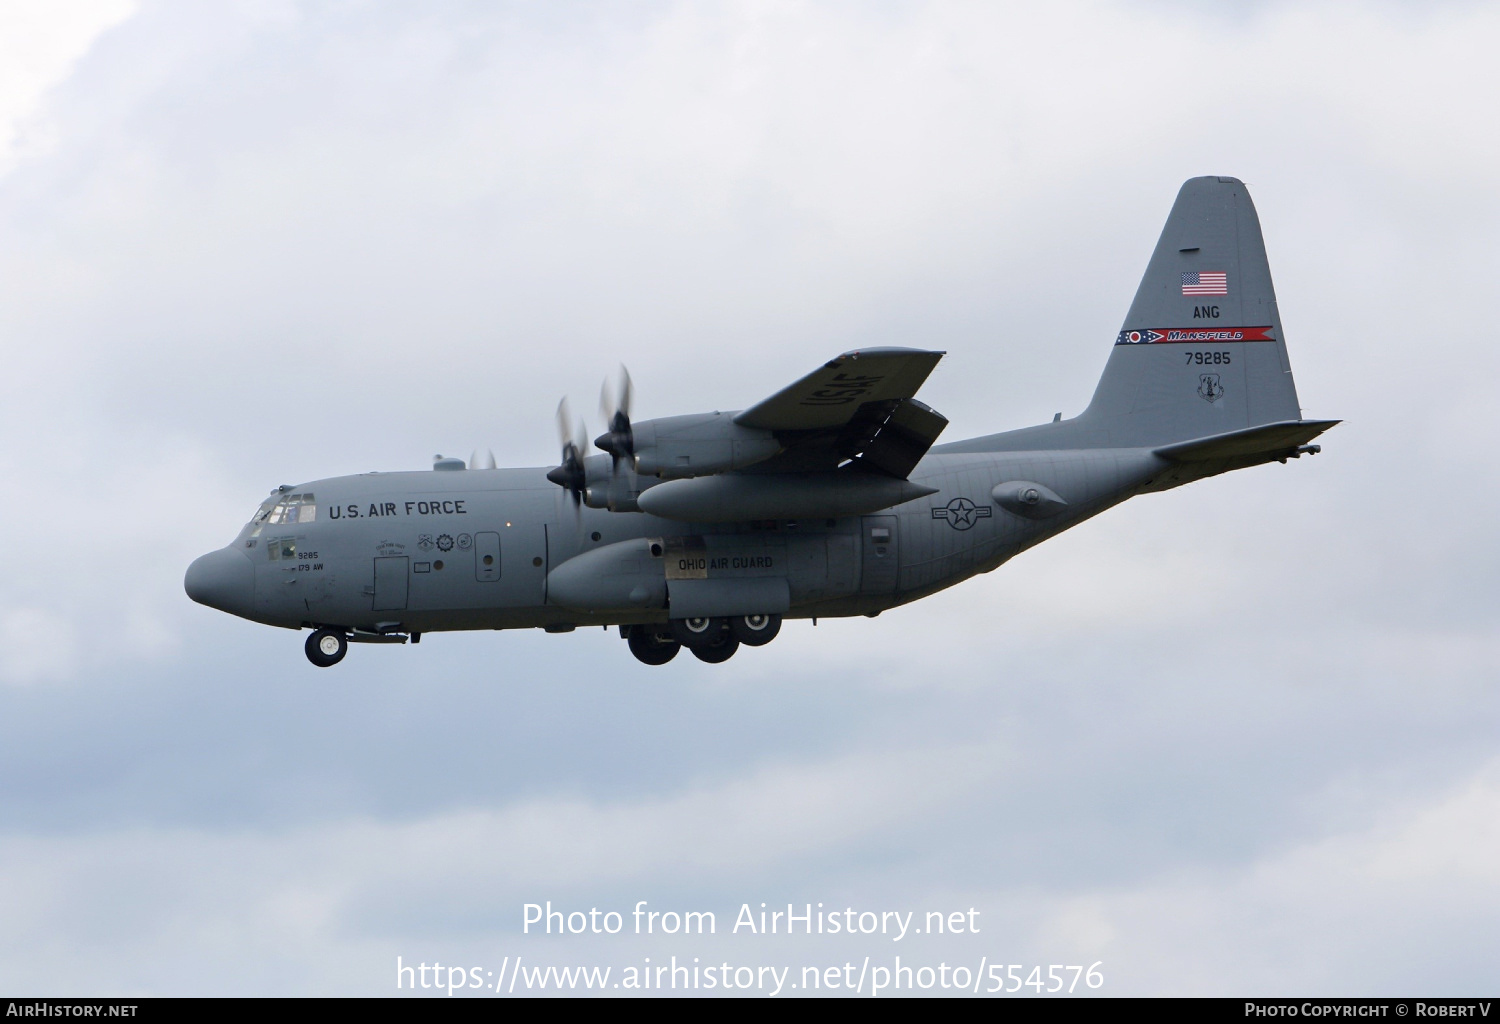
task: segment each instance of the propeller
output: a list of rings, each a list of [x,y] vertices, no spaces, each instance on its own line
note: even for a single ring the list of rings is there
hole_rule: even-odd
[[[618,473],[621,461],[633,464],[634,448],[634,438],[629,415],[632,395],[632,382],[627,369],[622,364],[614,398],[611,402],[609,380],[601,384],[600,411],[608,426],[607,431],[595,439],[594,445],[612,456],[614,472]]]
[[[581,506],[585,484],[585,471],[582,455],[583,447],[586,442],[586,426],[581,418],[578,422],[576,433],[569,430],[570,415],[567,400],[565,396],[559,404],[557,412],[557,426],[562,449],[562,462],[546,474],[548,480],[570,491],[576,509]]]
[[[468,464],[468,469],[493,469],[497,468],[495,456],[491,449],[486,449],[486,455],[481,457],[477,449],[475,449]]]

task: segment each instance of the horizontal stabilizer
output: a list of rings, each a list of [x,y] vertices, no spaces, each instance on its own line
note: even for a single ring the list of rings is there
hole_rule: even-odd
[[[1294,451],[1341,421],[1337,420],[1288,420],[1172,444],[1155,449],[1155,455],[1176,462],[1202,462],[1258,456],[1269,458]]]

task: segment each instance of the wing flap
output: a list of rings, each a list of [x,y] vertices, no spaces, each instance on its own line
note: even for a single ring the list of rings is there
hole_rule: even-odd
[[[907,398],[897,405],[874,438],[858,456],[857,461],[901,479],[906,479],[947,425],[948,419],[915,398]]]

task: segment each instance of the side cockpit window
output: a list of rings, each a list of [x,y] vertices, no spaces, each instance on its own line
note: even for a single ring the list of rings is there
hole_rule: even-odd
[[[258,538],[277,505],[277,498],[273,496],[262,503],[253,515],[249,524],[250,530],[247,540],[247,546],[254,546],[256,537]]]

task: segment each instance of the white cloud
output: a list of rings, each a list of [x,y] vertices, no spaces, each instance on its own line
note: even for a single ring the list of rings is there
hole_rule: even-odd
[[[136,7],[134,0],[79,0],[62,5],[41,0],[10,0],[0,8],[0,177],[24,151],[35,156],[44,151],[51,130],[34,118],[49,88],[65,80],[99,35],[130,17]]]

